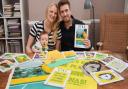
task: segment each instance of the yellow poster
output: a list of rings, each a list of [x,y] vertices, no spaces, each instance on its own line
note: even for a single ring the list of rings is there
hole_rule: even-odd
[[[85,62],[89,62],[91,60],[75,60],[75,61],[68,64],[66,64],[62,66],[59,67],[61,68],[65,68],[63,69],[71,70],[72,71],[70,76],[69,79],[66,84],[65,89],[97,89],[97,84],[95,80],[90,76],[86,76],[82,70],[81,67]]]

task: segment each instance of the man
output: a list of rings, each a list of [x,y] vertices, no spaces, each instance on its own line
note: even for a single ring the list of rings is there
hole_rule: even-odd
[[[72,15],[70,7],[70,2],[67,0],[60,0],[58,3],[58,7],[60,15],[62,19],[62,20],[59,25],[60,25],[61,32],[62,36],[61,41],[61,51],[66,51],[70,50],[79,51],[86,51],[91,49],[91,45],[90,40],[86,39],[85,38],[85,42],[84,42],[87,48],[86,49],[82,48],[75,48],[74,45],[75,29],[75,24],[84,24],[84,23],[74,18]]]

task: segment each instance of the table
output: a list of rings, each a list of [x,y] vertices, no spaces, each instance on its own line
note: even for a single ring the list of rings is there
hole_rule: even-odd
[[[113,83],[108,84],[100,86],[98,84],[98,88],[96,89],[128,89],[128,69],[126,69],[126,70],[121,73],[121,74],[125,79],[124,80]],[[5,89],[8,79],[9,75],[11,72],[12,71],[9,71],[5,73],[0,72],[0,89]]]

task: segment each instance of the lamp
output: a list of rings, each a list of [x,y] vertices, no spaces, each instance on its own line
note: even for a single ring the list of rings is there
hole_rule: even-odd
[[[94,13],[94,7],[91,1],[92,0],[85,0],[84,5],[84,9],[90,9],[92,12],[92,20],[91,20],[93,24],[92,29],[92,36],[93,34],[91,41],[92,39],[92,44],[95,48],[95,23],[94,18],[95,20]]]

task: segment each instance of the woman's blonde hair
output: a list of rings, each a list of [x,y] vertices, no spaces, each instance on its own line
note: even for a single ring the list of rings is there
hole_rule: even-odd
[[[56,3],[52,3],[50,4],[49,4],[46,10],[45,18],[46,17],[47,18],[49,8],[52,8],[50,7],[55,6],[57,9],[57,15],[56,19],[53,23],[51,29],[52,27],[51,32],[53,32],[53,39],[56,44],[57,32],[57,31],[59,28],[58,24],[59,25],[58,23],[60,19],[59,20],[59,16],[58,7]]]

